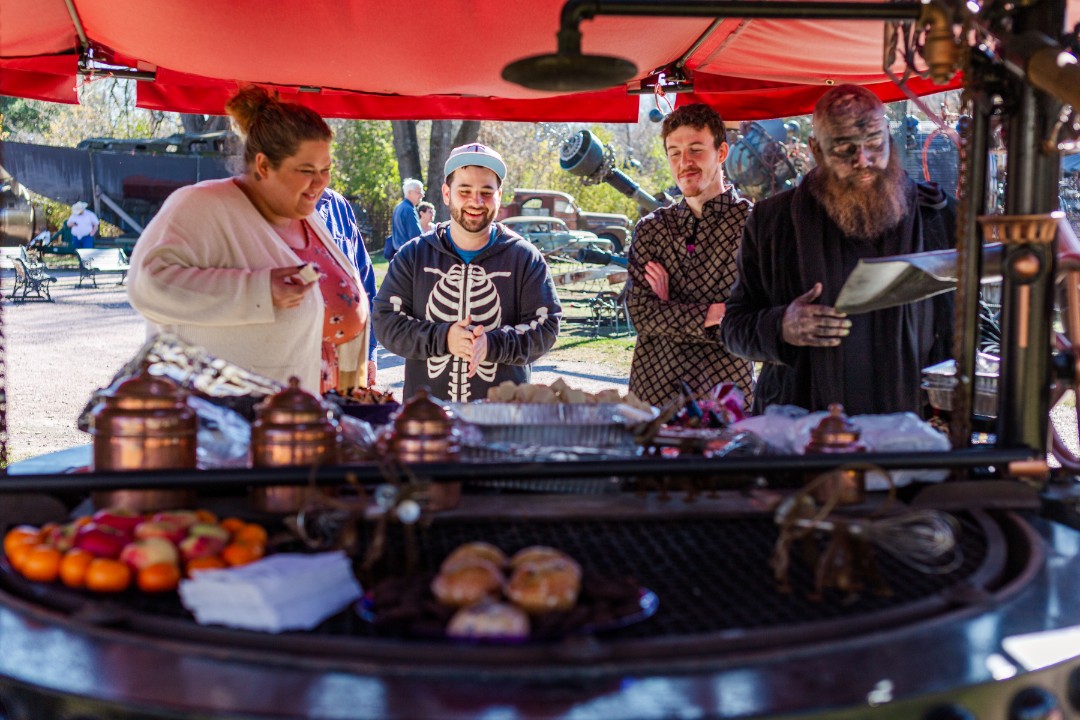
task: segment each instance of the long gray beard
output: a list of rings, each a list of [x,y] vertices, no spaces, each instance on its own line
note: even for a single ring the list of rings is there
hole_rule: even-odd
[[[842,180],[821,165],[806,177],[810,191],[822,205],[828,215],[846,236],[862,240],[873,240],[898,226],[909,211],[910,207],[905,173],[894,154],[885,170],[873,169],[874,179],[869,186],[862,185],[853,178]]]

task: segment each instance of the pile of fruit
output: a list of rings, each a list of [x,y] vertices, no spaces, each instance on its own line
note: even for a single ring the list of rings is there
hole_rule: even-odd
[[[144,592],[164,592],[175,590],[182,576],[202,570],[247,564],[261,558],[266,553],[267,533],[262,526],[232,517],[221,520],[207,510],[173,510],[144,515],[120,509],[102,509],[92,515],[64,524],[48,524],[40,528],[24,525],[8,530],[3,539],[4,553],[12,568],[31,581],[54,582],[58,580],[69,587],[107,593],[124,591],[133,584]]]

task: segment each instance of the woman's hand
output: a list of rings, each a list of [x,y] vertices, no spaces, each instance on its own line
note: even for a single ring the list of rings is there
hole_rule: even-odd
[[[667,302],[669,299],[669,276],[664,266],[657,262],[653,261],[649,261],[645,267],[645,273],[646,279],[653,291],[661,301]]]
[[[299,306],[305,296],[317,283],[305,285],[297,275],[298,268],[294,267],[274,268],[270,272],[270,281],[273,307],[280,309],[290,309]]]

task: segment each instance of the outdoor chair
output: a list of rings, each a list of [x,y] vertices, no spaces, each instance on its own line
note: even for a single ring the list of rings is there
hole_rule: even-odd
[[[76,248],[80,275],[78,285],[81,289],[83,280],[88,278],[93,281],[93,286],[97,288],[97,274],[120,274],[120,279],[117,284],[122,285],[125,281],[129,266],[128,258],[120,248]]]
[[[612,325],[617,335],[620,329],[620,321],[626,323],[629,329],[625,307],[621,302],[618,293],[611,291],[602,291],[590,300],[589,304],[593,326],[593,334],[598,335],[601,327]]]
[[[58,278],[49,274],[43,264],[30,262],[21,257],[12,257],[12,261],[15,272],[15,282],[10,299],[22,301],[31,296],[52,302],[50,287]]]

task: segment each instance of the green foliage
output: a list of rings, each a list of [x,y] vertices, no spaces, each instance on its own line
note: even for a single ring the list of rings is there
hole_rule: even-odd
[[[60,107],[56,104],[10,97],[0,96],[0,139],[8,139],[14,136],[24,137],[46,132],[53,116]]]
[[[333,188],[345,195],[358,194],[374,226],[374,237],[380,239],[389,233],[389,223],[393,207],[398,201],[400,193],[397,167],[394,150],[391,126],[388,121],[331,121],[335,131],[334,166],[331,182]]]

